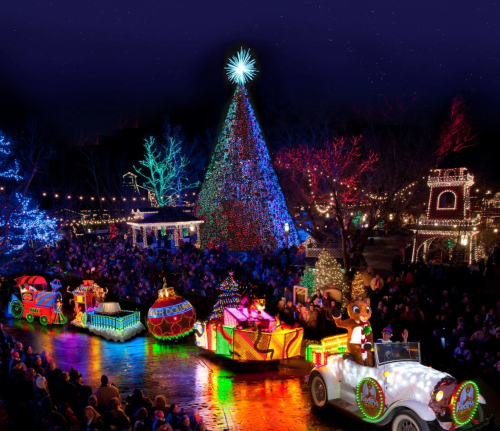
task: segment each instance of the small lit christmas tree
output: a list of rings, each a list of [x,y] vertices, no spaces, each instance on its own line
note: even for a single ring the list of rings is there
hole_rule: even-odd
[[[315,287],[321,289],[328,286],[336,286],[341,289],[343,297],[343,305],[345,301],[346,294],[349,294],[349,287],[344,280],[344,274],[342,271],[341,266],[332,255],[325,250],[323,250],[320,255],[316,266],[316,270],[315,274],[316,278],[315,283]]]
[[[314,268],[308,267],[304,270],[304,274],[301,279],[300,282],[302,286],[307,287],[308,291],[308,296],[311,297],[314,295],[315,290],[315,286],[316,276]]]
[[[358,297],[362,298],[365,297],[365,290],[362,276],[360,272],[356,272],[356,273],[352,282],[351,289],[351,298],[353,299]]]
[[[209,321],[218,319],[222,318],[223,312],[226,308],[231,307],[235,307],[239,306],[240,302],[240,289],[239,285],[235,281],[233,277],[233,273],[231,271],[229,275],[223,282],[220,286],[220,293],[216,303],[215,303],[213,311],[209,317]]]

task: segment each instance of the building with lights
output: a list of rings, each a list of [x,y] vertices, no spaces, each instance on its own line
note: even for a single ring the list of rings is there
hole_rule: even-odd
[[[429,200],[427,207],[427,214],[422,216],[412,228],[414,235],[412,255],[412,262],[422,257],[426,259],[432,245],[444,240],[449,246],[449,252],[453,251],[453,255],[459,260],[470,262],[478,257],[477,237],[481,219],[480,215],[473,217],[471,209],[470,189],[474,182],[474,176],[468,172],[467,168],[458,168],[454,169],[435,169],[431,171],[427,183],[430,188]]]

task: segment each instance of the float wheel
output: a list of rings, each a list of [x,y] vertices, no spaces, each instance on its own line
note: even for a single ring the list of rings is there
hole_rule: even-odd
[[[32,313],[28,313],[26,316],[26,320],[31,323],[31,321],[32,323],[34,319],[34,315]]]
[[[326,410],[328,403],[328,396],[326,384],[322,376],[318,373],[316,373],[313,378],[310,388],[311,398],[315,407],[320,410]]]
[[[10,309],[11,313],[14,318],[19,319],[23,316],[24,310],[24,306],[22,302],[20,300],[16,299],[11,302]]]
[[[40,317],[40,323],[43,325],[47,325],[49,321],[47,317],[48,316],[43,315],[41,316]]]
[[[405,409],[407,410],[403,410],[396,415],[392,422],[391,431],[430,431],[429,424],[418,417],[413,411]]]

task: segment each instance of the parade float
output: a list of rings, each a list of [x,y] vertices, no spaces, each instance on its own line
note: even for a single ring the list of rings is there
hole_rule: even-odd
[[[193,331],[196,320],[196,316],[194,308],[188,301],[177,295],[172,287],[166,287],[166,282],[164,278],[164,287],[158,291],[158,298],[148,312],[147,324],[150,331],[154,337],[163,340],[173,340],[178,339],[187,335]]]
[[[94,334],[101,336],[108,340],[119,341],[124,341],[129,339],[146,329],[140,320],[140,312],[121,310],[120,305],[116,302],[104,302],[107,291],[99,286],[92,280],[84,280],[82,285],[73,291],[67,291],[73,295],[75,318],[71,323],[76,326],[87,329]]]
[[[74,309],[75,317],[70,323],[74,325],[83,328],[87,328],[87,326],[89,315],[94,313],[97,309],[100,302],[104,302],[106,291],[100,287],[92,280],[83,280],[83,283],[73,291],[67,290],[69,294],[73,295]]]
[[[67,320],[61,310],[62,306],[62,297],[61,293],[56,291],[48,292],[46,280],[42,277],[38,276],[24,276],[15,280],[17,286],[20,290],[20,295],[13,293],[9,306],[9,310],[13,317],[18,319],[24,318],[31,323],[37,316],[42,325],[59,324],[64,324]]]
[[[458,383],[452,375],[421,365],[420,344],[416,342],[395,342],[387,341],[374,343],[369,321],[371,310],[369,299],[358,299],[351,302],[347,301],[349,319],[342,320],[339,311],[333,315],[337,326],[348,329],[347,334],[324,339],[321,347],[326,353],[326,364],[313,369],[307,379],[313,404],[320,410],[325,410],[330,405],[346,413],[364,421],[379,426],[389,425],[392,431],[410,430],[415,431],[425,431],[441,429],[450,430],[463,429],[468,431],[482,428],[489,424],[490,419],[485,420],[481,404],[487,404],[473,381]],[[337,349],[337,353],[329,353],[329,349]],[[345,354],[341,354],[340,347],[345,348]],[[324,358],[312,362],[323,363]]]
[[[244,298],[242,299],[238,296],[239,288],[231,273],[221,286],[221,293],[208,322],[197,322],[195,326],[196,345],[211,352],[238,362],[271,361],[292,358],[300,355],[303,332],[303,328],[291,328],[283,325],[265,311],[265,300]]]

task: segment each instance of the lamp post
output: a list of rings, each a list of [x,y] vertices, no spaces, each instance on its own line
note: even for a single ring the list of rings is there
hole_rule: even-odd
[[[193,225],[190,225],[190,242],[192,245],[193,238],[193,234],[195,229]]]
[[[289,242],[288,238],[290,233],[289,228],[289,223],[285,223],[284,228],[284,233],[286,240],[286,247],[288,250]]]

